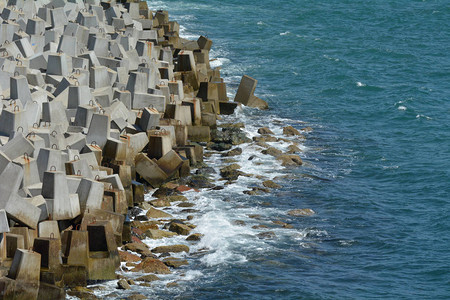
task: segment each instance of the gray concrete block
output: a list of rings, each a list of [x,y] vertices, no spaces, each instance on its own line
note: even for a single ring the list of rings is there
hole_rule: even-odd
[[[7,212],[3,209],[0,209],[0,233],[5,233],[10,232],[9,223],[6,213]]]
[[[86,139],[88,144],[92,144],[94,142],[101,148],[103,149],[110,134],[110,124],[111,120],[109,115],[94,114],[91,121]]]
[[[10,218],[19,223],[34,229],[36,229],[41,214],[41,210],[23,198],[18,195],[14,193],[6,205],[5,210]]]
[[[257,82],[258,81],[246,75],[245,74],[242,78],[235,97],[234,101],[247,105],[256,88]]]

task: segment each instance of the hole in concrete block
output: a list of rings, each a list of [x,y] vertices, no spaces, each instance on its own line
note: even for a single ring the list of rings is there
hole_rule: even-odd
[[[89,237],[89,251],[92,252],[104,251],[108,251],[106,236],[105,229],[103,226],[89,226],[88,224],[87,228]]]

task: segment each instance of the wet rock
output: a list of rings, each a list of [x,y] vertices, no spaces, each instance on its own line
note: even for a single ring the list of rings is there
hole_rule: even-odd
[[[217,143],[211,142],[207,144],[206,148],[210,150],[221,151],[219,152],[229,150],[232,148],[232,144],[230,143]]]
[[[176,258],[170,257],[168,258],[166,258],[162,261],[168,266],[174,268],[179,268],[184,265],[188,265],[188,264],[187,260],[183,259]]]
[[[173,287],[177,287],[178,285],[178,283],[174,281],[175,282],[171,282],[167,283],[166,287],[168,288]]]
[[[157,276],[153,274],[149,274],[149,275],[142,276],[137,278],[136,281],[150,282],[154,281],[159,280],[161,279]]]
[[[149,218],[157,219],[172,218],[172,215],[171,215],[160,210],[158,210],[154,208],[150,208],[146,215]]]
[[[181,235],[189,235],[189,234],[192,229],[188,226],[184,224],[174,223],[172,223],[169,228],[170,231],[175,232]]]
[[[158,198],[160,199],[157,199],[149,201],[150,204],[155,207],[166,207],[171,205],[169,201],[167,199],[163,198]]]
[[[270,155],[276,157],[280,156],[282,153],[282,151],[273,147],[270,147],[261,151],[262,154]]]
[[[176,187],[172,188],[170,188],[166,186],[163,186],[159,188],[152,194],[152,197],[159,198],[161,198],[167,196],[175,195],[180,194],[176,189]]]
[[[189,253],[189,247],[185,245],[181,244],[176,244],[178,245],[161,246],[154,248],[151,251],[154,253],[161,253],[170,252],[174,253],[183,252]]]
[[[272,203],[270,202],[262,202],[261,205],[264,206],[272,206]]]
[[[259,219],[257,220],[261,219],[262,216],[258,214],[250,214],[246,216],[249,216],[247,217],[254,219]]]
[[[309,127],[305,127],[300,130],[306,132],[311,132],[314,130],[312,128],[308,126]]]
[[[254,159],[254,158],[258,158],[257,157],[256,155],[252,155],[247,159],[250,161]]]
[[[150,229],[146,231],[145,234],[148,238],[155,239],[159,239],[171,237],[177,235],[175,232],[168,231],[156,229]]]
[[[303,151],[297,146],[293,144],[288,146],[288,150],[287,152],[288,154],[299,153]]]
[[[125,279],[121,279],[119,280],[118,280],[117,284],[117,288],[120,289],[126,290],[131,289],[131,287]]]
[[[146,202],[141,202],[143,203],[139,203],[139,207],[143,209],[143,210],[147,210],[151,208],[152,206],[150,203]]]
[[[269,228],[267,225],[259,224],[260,225],[255,225],[251,227],[254,229],[264,229]]]
[[[134,294],[129,296],[125,299],[130,300],[139,300],[148,299],[147,297],[141,294]]]
[[[238,147],[236,148],[235,148],[221,155],[224,157],[236,156],[242,154],[242,148]]]
[[[221,128],[245,128],[245,124],[243,122],[239,122],[237,123],[225,123],[220,125]]]
[[[235,145],[239,145],[239,144],[251,142],[251,141],[242,130],[241,128],[237,128],[231,127],[223,128],[222,126],[221,130],[217,129],[218,130],[211,130],[211,140],[216,143],[223,143]]]
[[[189,201],[188,200],[188,198],[182,195],[171,195],[173,196],[169,196],[165,197],[166,200],[170,202]]]
[[[224,186],[216,186],[211,189],[213,190],[223,190],[224,188]]]
[[[129,208],[128,215],[129,213],[130,217],[134,217],[133,218],[137,216],[143,212],[143,209],[142,209],[138,207],[134,207],[130,209]]]
[[[237,180],[240,175],[244,175],[245,173],[238,170],[242,167],[240,165],[236,164],[232,164],[230,165],[229,165],[220,169],[220,174],[222,177],[223,178],[229,181],[232,181]]]
[[[185,218],[187,218],[187,220],[193,220],[194,218],[194,216],[193,215],[189,215]]]
[[[291,126],[287,126],[283,128],[283,134],[287,136],[290,136],[301,135],[299,131]]]
[[[277,189],[281,188],[281,185],[279,185],[271,180],[267,180],[263,182],[262,181],[263,186],[268,188]]]
[[[256,143],[256,145],[262,148],[269,148],[270,146],[270,145],[264,142],[260,141]]]
[[[135,272],[153,273],[158,274],[170,274],[171,272],[170,270],[164,263],[157,259],[153,258],[144,258],[143,261],[130,271]]]
[[[203,175],[195,175],[191,176],[187,183],[187,185],[192,187],[195,188],[210,188],[214,187],[214,183],[213,185],[208,178]]]
[[[148,221],[148,217],[145,215],[138,215],[140,216],[136,216],[135,219],[135,220],[140,221]]]
[[[183,202],[181,203],[180,203],[176,206],[181,207],[192,207],[196,205],[193,203],[187,202]]]
[[[119,253],[120,261],[123,262],[137,262],[141,260],[142,259],[138,256],[134,254],[124,251],[118,251]]]
[[[71,288],[73,289],[67,291],[67,295],[75,297],[82,299],[90,300],[99,299],[93,292],[93,291],[85,287],[78,286],[74,288]]]
[[[306,208],[304,209],[296,209],[288,211],[288,213],[287,214],[291,216],[311,216],[315,214],[315,213],[312,209]]]
[[[199,233],[195,233],[190,235],[185,239],[188,241],[199,241],[204,235]]]
[[[269,193],[271,191],[268,189],[266,189],[258,187],[253,187],[252,190],[247,190],[242,192],[245,194],[250,195],[261,195],[265,193]]]
[[[170,257],[171,256],[169,252],[163,252],[165,253],[161,253],[159,256],[160,259],[166,257]]]
[[[281,165],[284,166],[298,166],[303,164],[303,163],[300,157],[296,155],[288,154],[284,154],[277,157],[277,160],[281,161]]]
[[[195,174],[204,175],[213,174],[217,173],[215,169],[211,167],[203,167],[205,168],[201,168],[196,171]]]
[[[262,232],[256,235],[260,239],[272,239],[276,238],[276,234],[272,231],[265,231],[267,232]]]
[[[131,230],[131,234],[136,237],[137,237],[142,240],[143,239],[145,238],[145,235],[143,230],[139,228],[132,228]]]
[[[252,138],[253,141],[259,143],[264,142],[262,143],[271,142],[277,142],[277,138],[273,136],[265,135],[263,136],[256,136]]]
[[[241,220],[235,220],[233,223],[236,225],[241,226],[245,226],[246,225],[245,221]]]
[[[180,211],[183,213],[198,213],[199,211],[200,210],[192,209],[184,209]]]
[[[259,132],[257,133],[263,135],[270,134],[275,134],[267,127],[261,127],[263,128],[259,128],[257,132]]]
[[[292,228],[294,227],[290,224],[288,224],[284,222],[278,220],[274,220],[276,221],[273,221],[273,223],[282,227],[283,228],[288,228],[286,229]]]

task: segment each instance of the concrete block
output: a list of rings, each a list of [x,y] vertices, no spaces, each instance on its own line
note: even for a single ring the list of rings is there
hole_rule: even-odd
[[[104,185],[97,181],[91,179],[83,178],[78,188],[77,192],[78,196],[79,194],[80,208],[83,213],[86,209],[100,209],[102,202],[104,190]]]
[[[39,223],[38,231],[39,237],[44,238],[52,238],[59,239],[61,238],[58,223],[58,221],[52,220],[47,220]]]
[[[37,221],[41,222],[48,219],[49,215],[47,204],[47,203],[44,198],[41,194],[42,189],[42,185],[41,183],[39,184],[34,186],[34,187],[38,187],[39,185],[39,190],[38,195],[34,195],[34,197],[30,198],[26,198],[26,200],[39,209],[40,209],[40,213],[39,220]]]
[[[256,88],[257,82],[258,81],[246,75],[245,74],[242,78],[236,94],[235,101],[247,105]]]
[[[188,126],[188,139],[195,142],[208,142],[211,140],[210,131],[210,127],[208,126]]]
[[[6,211],[4,209],[0,209],[0,233],[5,233],[10,232],[9,223],[7,218]]]
[[[44,174],[42,190],[42,194],[46,200],[52,220],[65,220],[74,218],[80,214],[80,207],[78,197],[77,195],[69,194],[67,180],[65,173],[58,171],[46,171]]]
[[[112,160],[119,161],[124,161],[126,160],[127,152],[127,143],[121,140],[116,139],[112,138],[108,138],[104,148],[103,150],[104,154],[104,157]]]
[[[158,159],[165,155],[167,153],[172,149],[172,141],[169,132],[164,131],[152,130],[154,131],[150,131],[148,136],[149,138],[149,142],[147,148],[147,152],[149,157]]]
[[[28,156],[32,154],[33,154],[34,150],[35,150],[33,144],[20,132],[19,132],[3,146],[0,149],[9,159],[13,160],[23,155]]]
[[[160,114],[157,109],[151,108],[144,108],[141,117],[139,121],[139,126],[140,126],[142,130],[146,131],[152,129],[157,126],[159,125]]]
[[[68,76],[69,75],[71,70],[72,70],[72,66],[68,64],[68,59],[67,55],[63,53],[58,53],[60,54],[48,54],[47,74],[54,75],[64,76]]]
[[[94,114],[91,121],[86,139],[88,143],[92,144],[94,142],[102,149],[106,144],[107,140],[110,135],[110,124],[111,120],[109,115]]]
[[[39,284],[40,277],[41,255],[33,251],[22,249],[17,249],[10,269],[8,275],[8,277],[15,280],[19,280],[35,284]]]
[[[160,186],[167,178],[167,174],[162,170],[161,170],[157,164],[144,154],[141,153],[137,155],[135,159],[136,171],[139,175],[151,185],[155,188]]]
[[[67,230],[62,233],[61,243],[62,242],[61,251],[62,249],[62,258],[64,263],[73,266],[81,266],[88,267],[89,251],[89,245],[88,232],[85,230]]]
[[[44,176],[44,172],[52,170],[59,171],[65,171],[64,160],[63,162],[62,154],[59,150],[46,148],[41,148],[38,155],[37,160],[38,169],[39,175],[39,179],[42,183]]]
[[[13,194],[11,198],[6,205],[5,210],[10,218],[19,223],[34,229],[36,229],[41,214],[41,210],[23,198],[15,194]]]
[[[135,109],[141,109],[147,107],[151,107],[156,109],[161,112],[165,111],[166,105],[166,99],[164,96],[160,95],[156,95],[144,93],[135,93],[132,102],[132,108]]]
[[[183,162],[182,158],[173,150],[171,150],[167,153],[156,162],[159,167],[169,176],[173,175],[181,166]]]
[[[37,159],[31,157],[27,154],[14,159],[13,162],[17,165],[22,168],[23,172],[23,177],[22,182],[20,186],[20,188],[27,187],[35,184],[40,183],[39,178],[39,174],[38,170]]]

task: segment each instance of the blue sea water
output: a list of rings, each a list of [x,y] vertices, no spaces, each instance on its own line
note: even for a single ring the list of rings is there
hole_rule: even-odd
[[[156,286],[146,292],[154,298],[205,299],[376,299],[450,299],[450,83],[450,3],[443,0],[405,0],[389,1],[335,0],[298,1],[274,0],[257,1],[177,0],[149,2],[153,9],[166,9],[183,27],[182,34],[193,39],[203,33],[213,40],[213,66],[220,66],[230,93],[234,93],[244,73],[259,80],[256,95],[268,102],[271,110],[264,112],[246,108],[226,121],[244,121],[250,134],[260,127],[269,125],[278,134],[283,126],[291,125],[299,129],[309,126],[313,129],[302,143],[304,166],[294,169],[275,168],[275,163],[250,146],[244,149],[242,164],[249,164],[245,168],[269,177],[288,176],[278,181],[284,188],[265,196],[248,196],[241,192],[256,182],[245,178],[225,190],[194,195],[203,214],[197,221],[197,230],[205,236],[175,288]],[[269,224],[276,219],[291,223],[295,229],[270,228],[277,236],[273,239],[259,239],[253,225]],[[289,217],[285,212],[295,208],[312,208],[317,214],[311,217]],[[261,155],[259,166],[246,161],[245,153]],[[220,159],[212,157],[209,163],[220,165]],[[235,225],[234,220],[245,220],[246,226]]]

